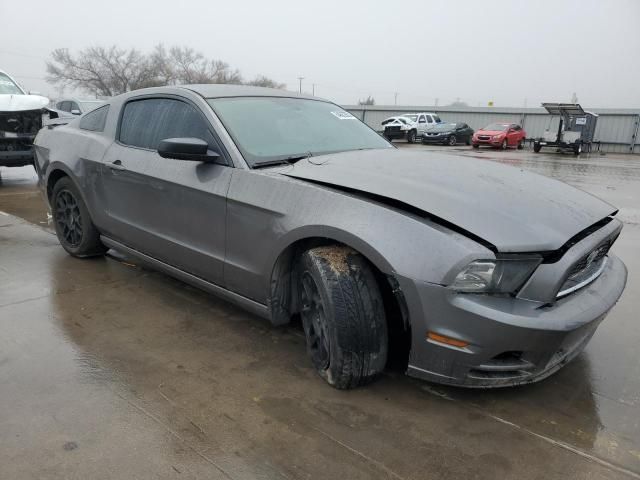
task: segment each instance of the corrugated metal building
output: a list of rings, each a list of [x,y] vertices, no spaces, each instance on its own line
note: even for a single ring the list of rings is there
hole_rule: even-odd
[[[557,130],[559,118],[551,116],[542,108],[454,107],[414,106],[345,106],[344,108],[378,131],[382,131],[381,122],[386,118],[404,113],[419,112],[435,112],[446,122],[463,122],[468,124],[476,130],[494,122],[511,122],[521,124],[526,131],[528,138],[540,137],[547,128],[553,131]],[[594,140],[601,142],[601,151],[616,153],[640,153],[640,144],[637,140],[640,123],[640,109],[587,109],[599,115]]]

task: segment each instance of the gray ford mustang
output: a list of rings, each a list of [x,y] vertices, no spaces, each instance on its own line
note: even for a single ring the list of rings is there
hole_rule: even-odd
[[[408,374],[436,382],[473,387],[493,387],[528,383],[547,377],[578,354],[622,293],[626,282],[626,266],[609,250],[623,228],[612,205],[555,180],[491,162],[398,150],[353,116],[333,103],[280,90],[225,85],[193,85],[138,90],[111,99],[107,104],[65,125],[42,129],[35,140],[39,182],[50,205],[58,237],[64,249],[77,258],[103,254],[111,248],[244,307],[280,326],[300,317],[312,365],[328,383],[338,388],[352,388],[374,379],[391,359],[401,361]]]

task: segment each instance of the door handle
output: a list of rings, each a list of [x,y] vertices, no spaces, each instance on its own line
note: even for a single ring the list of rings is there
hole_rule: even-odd
[[[122,163],[120,160],[116,160],[111,163],[107,166],[113,170],[126,170],[126,168]]]

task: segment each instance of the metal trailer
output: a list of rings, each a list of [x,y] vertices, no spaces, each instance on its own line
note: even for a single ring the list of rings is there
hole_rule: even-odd
[[[579,104],[553,103],[542,103],[542,106],[552,115],[560,117],[558,128],[556,132],[549,131],[545,131],[542,137],[534,140],[534,150],[537,154],[543,147],[552,147],[558,150],[568,150],[577,155],[584,151],[591,151],[598,115],[591,112],[584,111]]]

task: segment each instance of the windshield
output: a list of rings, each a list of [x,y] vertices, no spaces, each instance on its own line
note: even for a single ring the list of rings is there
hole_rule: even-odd
[[[334,104],[315,100],[280,97],[234,97],[211,99],[207,100],[219,117],[247,161],[251,166],[285,161],[293,157],[366,149],[394,148],[389,143],[374,131],[355,117]]]
[[[491,131],[504,131],[508,130],[509,124],[501,124],[495,123],[487,126],[482,129],[482,130]]]
[[[24,93],[15,83],[12,79],[5,74],[0,72],[0,94],[23,95]]]
[[[104,104],[104,102],[102,101],[78,101],[78,103],[80,107],[83,114],[95,109],[100,106]]]
[[[403,117],[410,119],[412,122],[416,122],[418,117],[418,115],[408,114],[407,115],[403,115]]]

